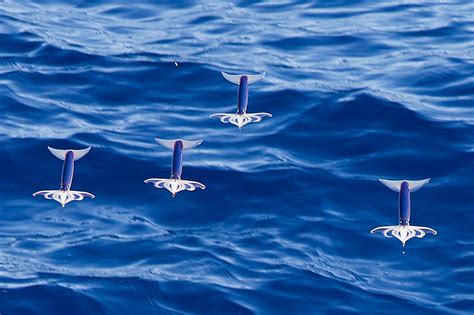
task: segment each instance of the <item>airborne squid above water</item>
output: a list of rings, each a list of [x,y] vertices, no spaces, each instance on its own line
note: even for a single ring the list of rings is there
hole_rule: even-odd
[[[222,74],[226,80],[239,85],[237,107],[237,113],[234,114],[230,113],[218,113],[210,115],[210,118],[218,118],[224,123],[230,123],[237,126],[240,129],[247,124],[253,122],[259,122],[265,117],[273,117],[270,113],[261,112],[257,113],[247,113],[248,99],[248,85],[256,82],[260,80],[265,77],[265,72],[257,75],[250,75],[246,74],[238,75],[233,75],[222,72]]]
[[[399,225],[391,226],[383,226],[375,228],[370,231],[373,234],[380,231],[384,236],[390,238],[394,236],[401,241],[404,247],[407,241],[414,237],[423,238],[428,233],[436,235],[437,233],[435,230],[428,227],[416,226],[410,225],[411,204],[410,193],[416,191],[428,183],[430,179],[419,180],[415,181],[409,180],[393,180],[379,179],[381,183],[394,191],[399,192]]]
[[[146,183],[152,183],[157,188],[165,188],[174,196],[179,192],[184,190],[193,191],[197,188],[205,189],[205,185],[201,183],[194,181],[183,180],[181,179],[183,163],[183,149],[190,149],[196,147],[202,143],[202,140],[188,141],[179,139],[175,140],[167,140],[156,138],[155,139],[158,143],[165,147],[173,150],[172,168],[171,173],[171,178],[167,179],[163,178],[151,178],[144,181]]]
[[[87,192],[71,190],[74,171],[74,162],[80,159],[90,151],[90,147],[80,150],[74,150],[70,149],[66,150],[61,150],[48,147],[49,151],[55,156],[64,161],[63,165],[61,181],[61,186],[59,190],[44,190],[33,193],[33,196],[43,195],[47,199],[52,199],[60,203],[64,207],[68,203],[75,200],[78,201],[82,200],[86,197],[95,198],[93,194]]]

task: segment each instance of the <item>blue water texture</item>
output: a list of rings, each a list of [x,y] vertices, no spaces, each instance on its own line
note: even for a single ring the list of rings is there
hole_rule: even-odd
[[[407,1],[319,0],[243,1],[0,0],[0,314],[474,314],[474,2],[470,0],[413,0]],[[393,179],[431,179],[430,184],[412,195],[412,224],[434,228],[439,234],[408,241],[404,254],[400,241],[368,233],[374,226],[398,224],[398,195],[377,182],[379,177]],[[171,152],[155,142],[154,138],[205,139],[201,146],[184,152],[183,179],[203,182],[207,189],[179,193],[174,199],[167,191],[142,182],[149,177],[170,177]],[[57,202],[31,196],[37,190],[59,189],[62,162],[48,152],[47,145],[60,149],[93,147],[88,155],[76,162],[73,189],[91,192],[97,197],[69,203],[64,209]],[[208,117],[215,112],[236,112],[237,86],[223,79],[221,69],[231,73],[267,73],[266,79],[250,85],[249,112],[268,112],[274,115],[240,129]]]

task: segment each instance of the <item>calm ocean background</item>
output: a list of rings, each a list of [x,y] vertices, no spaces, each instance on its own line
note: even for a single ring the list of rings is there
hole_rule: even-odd
[[[470,0],[414,1],[250,1],[0,0],[0,314],[401,314],[474,314],[474,2]],[[431,184],[412,195],[412,224],[435,228],[439,234],[409,241],[404,255],[400,241],[368,233],[375,226],[397,224],[397,194],[377,182],[378,177],[417,179],[432,177]],[[60,148],[93,147],[89,155],[77,162],[73,189],[94,192],[96,199],[70,203],[63,210],[58,203],[30,195],[40,189],[58,189],[62,163],[47,151],[47,145]],[[173,199],[168,192],[143,183],[148,177],[169,177],[172,153],[155,143],[153,138],[205,139],[201,147],[185,152],[183,178],[207,184],[207,190],[180,193]],[[231,73],[267,71],[267,79],[250,86],[249,112],[270,112],[274,116],[241,129],[207,118],[214,112],[234,112],[238,87],[222,79],[221,69]]]

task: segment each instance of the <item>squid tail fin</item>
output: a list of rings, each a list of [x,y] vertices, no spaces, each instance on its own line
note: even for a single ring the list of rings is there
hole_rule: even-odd
[[[395,180],[379,179],[379,181],[390,189],[394,191],[399,192],[401,188],[401,186],[403,182],[407,182],[410,190],[410,192],[414,192],[418,190],[430,182],[430,178],[426,178],[428,179],[418,180]]]
[[[78,160],[84,156],[90,151],[91,147],[88,147],[84,149],[78,150],[68,149],[64,150],[60,149],[56,149],[48,146],[48,149],[53,155],[62,160],[65,160],[67,152],[73,151],[74,161]]]
[[[200,145],[203,141],[202,139],[198,140],[186,140],[178,139],[168,140],[159,138],[155,138],[155,141],[162,145],[163,146],[170,149],[174,149],[174,147],[177,141],[181,141],[183,145],[183,149],[189,149],[194,148]]]
[[[225,72],[221,72],[225,79],[232,83],[239,84],[240,84],[240,79],[245,76],[247,77],[247,84],[251,84],[256,82],[264,78],[265,78],[266,72],[265,72],[258,74],[253,75],[247,74],[229,74]]]

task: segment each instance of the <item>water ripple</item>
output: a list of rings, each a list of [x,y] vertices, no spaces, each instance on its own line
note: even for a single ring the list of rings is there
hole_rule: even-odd
[[[263,2],[248,0],[234,2],[172,1],[115,1],[0,0],[0,108],[2,113],[0,162],[2,166],[0,237],[0,312],[7,314],[225,313],[254,314],[374,313],[466,314],[474,308],[473,282],[472,193],[473,151],[474,51],[473,1],[289,1]],[[405,255],[397,242],[372,236],[367,232],[376,225],[396,223],[396,196],[377,182],[378,177],[432,178],[431,184],[413,196],[412,223],[434,227],[439,235],[409,242]],[[153,137],[204,139],[202,146],[185,153],[183,178],[205,182],[207,190],[172,197],[143,183],[144,178],[169,176],[171,154],[153,141]],[[30,197],[33,191],[58,188],[61,162],[50,155],[45,146],[94,148],[76,164],[74,188],[93,192],[98,198],[60,208],[51,202]],[[249,112],[272,112],[273,117],[240,130],[208,118],[214,112],[234,112],[238,88],[221,78],[220,70],[231,72],[268,72],[265,80],[250,86]]]

